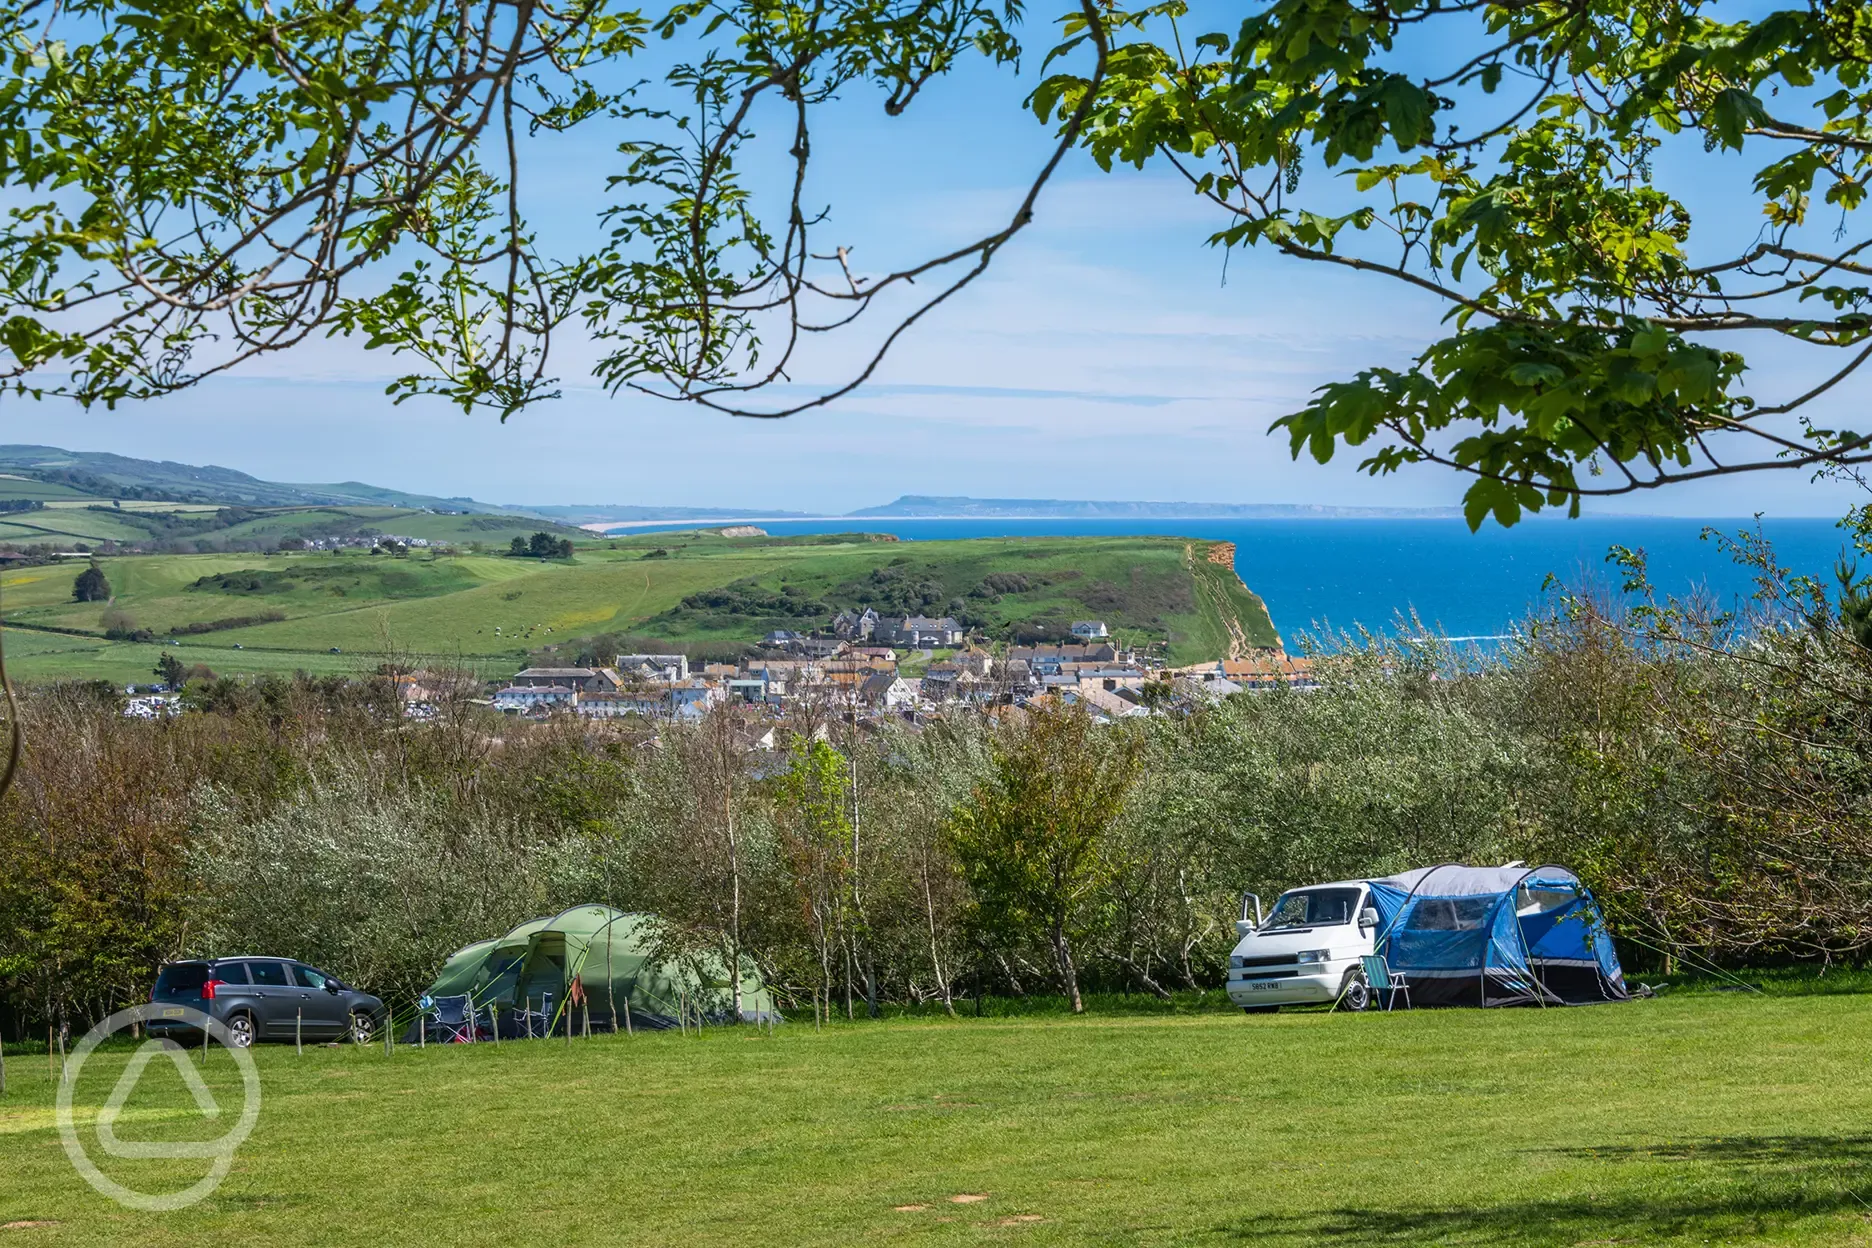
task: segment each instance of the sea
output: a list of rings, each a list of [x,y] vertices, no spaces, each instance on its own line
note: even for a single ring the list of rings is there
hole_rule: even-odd
[[[1661,594],[1707,593],[1724,607],[1740,605],[1754,589],[1753,572],[1738,565],[1714,535],[1757,531],[1758,522],[1748,519],[1614,518],[1534,518],[1507,530],[1491,523],[1473,534],[1459,519],[912,519],[854,517],[823,520],[751,521],[771,535],[882,531],[909,542],[987,537],[1164,534],[1234,542],[1238,575],[1265,603],[1290,649],[1307,633],[1322,641],[1360,628],[1391,635],[1424,626],[1453,639],[1488,643],[1503,639],[1543,601],[1550,577],[1563,584],[1613,594],[1623,578],[1607,558],[1615,545],[1644,551],[1653,583]],[[1847,534],[1830,519],[1762,519],[1758,527],[1785,568],[1832,583],[1835,563],[1848,548]],[[698,527],[692,522],[620,528],[618,535]]]

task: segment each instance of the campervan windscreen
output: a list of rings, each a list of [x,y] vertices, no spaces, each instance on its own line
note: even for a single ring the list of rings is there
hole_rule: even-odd
[[[1277,930],[1342,925],[1352,923],[1360,892],[1358,888],[1327,888],[1290,892],[1280,898],[1259,930],[1263,932]]]

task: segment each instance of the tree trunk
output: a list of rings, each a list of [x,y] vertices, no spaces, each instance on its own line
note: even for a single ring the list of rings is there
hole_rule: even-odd
[[[1062,926],[1056,925],[1052,933],[1052,941],[1063,988],[1067,997],[1073,1014],[1080,1014],[1085,1012],[1068,939]]]
[[[1107,950],[1105,956],[1125,966],[1144,987],[1158,997],[1165,1000],[1172,1000],[1172,994],[1161,985],[1148,971],[1146,967],[1127,955]]]
[[[743,1016],[743,1005],[740,962],[741,950],[740,932],[741,898],[738,846],[733,807],[733,786],[731,780],[725,787],[724,814],[728,842],[732,897],[730,953],[728,972],[732,986],[733,1021],[739,1023]]]
[[[1024,1000],[1028,1000],[1028,995],[1004,954],[996,953],[996,957],[1006,978],[1015,994]]]
[[[923,859],[922,881],[926,905],[926,917],[928,925],[933,974],[946,1011],[952,1018],[955,1013],[950,985],[943,969],[934,913],[933,898],[929,883],[928,862],[926,854]]]

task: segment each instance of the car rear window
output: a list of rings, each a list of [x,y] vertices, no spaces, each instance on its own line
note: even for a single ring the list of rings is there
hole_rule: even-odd
[[[288,986],[288,980],[284,966],[280,962],[264,961],[255,961],[246,963],[255,985]]]
[[[215,978],[223,982],[237,984],[246,984],[250,981],[245,964],[237,962],[219,963],[214,970]]]
[[[200,963],[167,965],[160,971],[155,990],[158,996],[174,996],[186,994],[198,994],[208,978],[208,966]]]

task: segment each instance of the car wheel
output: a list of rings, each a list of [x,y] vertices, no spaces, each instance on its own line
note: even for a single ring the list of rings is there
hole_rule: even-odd
[[[226,1020],[227,1040],[228,1046],[237,1049],[249,1049],[256,1040],[256,1029],[252,1016],[242,1013],[232,1015]]]
[[[1271,1014],[1280,1012],[1281,1006],[1277,1004],[1250,1006],[1241,1007],[1245,1014]]]
[[[1362,1012],[1368,1009],[1372,1003],[1373,995],[1363,970],[1355,969],[1348,973],[1336,1006],[1340,1010],[1350,1012]]]
[[[362,1012],[353,1012],[350,1017],[349,1036],[354,1043],[361,1046],[370,1044],[373,1038],[376,1024],[374,1019],[370,1014]]]

